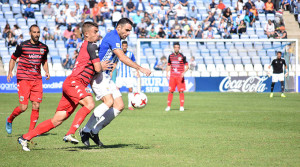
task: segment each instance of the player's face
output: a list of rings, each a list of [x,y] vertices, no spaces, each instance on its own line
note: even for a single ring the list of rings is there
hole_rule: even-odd
[[[281,53],[277,53],[277,58],[281,58]]]
[[[132,26],[130,24],[126,24],[122,26],[120,26],[119,33],[121,39],[126,39],[130,34],[131,29],[132,31]]]
[[[98,40],[99,36],[99,32],[98,27],[93,27],[95,26],[91,27],[89,31],[87,33],[88,37],[88,41],[91,42],[96,42]]]
[[[127,51],[128,45],[126,44],[122,44],[122,48],[124,53]]]
[[[174,45],[174,52],[177,53],[179,52],[180,48],[180,46],[178,45]]]
[[[30,34],[32,41],[37,42],[39,41],[40,35],[40,31],[39,27],[32,27],[30,33]]]

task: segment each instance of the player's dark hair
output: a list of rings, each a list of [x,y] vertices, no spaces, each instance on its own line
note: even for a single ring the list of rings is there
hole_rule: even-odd
[[[125,44],[129,45],[128,44],[127,41],[122,41],[122,45]]]
[[[31,29],[34,27],[38,27],[39,29],[38,25],[34,24],[30,26],[29,30],[31,33]]]
[[[277,51],[277,55],[279,52],[281,56],[282,54],[282,52],[281,51]]]
[[[117,24],[117,26],[121,25],[130,24],[132,26],[133,26],[133,22],[129,19],[127,18],[123,18],[119,20]]]
[[[85,22],[82,26],[82,33],[85,34],[85,32],[90,31],[88,30],[92,27],[98,27],[97,23],[91,22]]]
[[[173,46],[177,45],[180,46],[180,43],[179,42],[175,42],[174,41]]]

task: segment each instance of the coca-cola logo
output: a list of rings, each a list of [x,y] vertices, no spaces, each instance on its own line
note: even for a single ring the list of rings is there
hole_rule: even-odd
[[[222,92],[264,92],[267,88],[266,89],[266,84],[263,82],[265,81],[269,78],[265,77],[239,77],[235,78],[227,77],[223,79],[219,86],[219,90]]]

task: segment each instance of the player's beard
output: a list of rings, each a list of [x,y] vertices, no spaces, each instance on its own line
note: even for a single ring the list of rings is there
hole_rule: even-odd
[[[31,36],[31,38],[36,44],[39,40],[39,36]]]

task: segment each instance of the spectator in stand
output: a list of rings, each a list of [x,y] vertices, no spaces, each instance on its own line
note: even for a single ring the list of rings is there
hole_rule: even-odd
[[[71,60],[69,61],[71,62],[70,69],[73,69],[77,58],[79,53],[77,50],[74,50],[74,54]]]
[[[79,25],[77,24],[73,31],[73,33],[77,39],[80,38],[78,39],[82,39],[82,33]]]
[[[274,38],[275,28],[275,27],[272,21],[270,20],[267,21],[269,22],[265,25],[264,30],[268,38]]]
[[[34,9],[32,8],[30,3],[28,4],[27,5],[27,6],[24,11],[24,15],[26,20],[29,18],[35,18],[34,13]]]
[[[61,10],[63,10],[62,7],[62,5],[61,7],[59,3],[55,3],[54,12],[55,12],[55,16],[59,15]]]
[[[172,26],[172,27],[175,31],[179,31],[182,27],[181,28],[181,24],[179,24],[177,19],[176,19],[174,24],[170,26]]]
[[[237,16],[235,20],[235,23],[231,23],[234,24],[239,25],[241,20],[243,20],[245,18],[241,19],[241,18],[240,14],[237,14]]]
[[[17,42],[15,38],[11,32],[9,32],[7,37],[6,40],[7,45],[9,48],[15,46],[16,46]]]
[[[241,20],[240,24],[238,26],[237,30],[239,34],[242,34],[246,32],[246,28],[247,28],[246,24],[244,20]]]
[[[255,6],[259,13],[265,13],[264,9],[265,5],[264,2],[263,2],[260,0],[259,0],[255,2]]]
[[[193,5],[191,10],[189,12],[189,19],[197,18],[197,15],[198,13],[194,5]]]
[[[83,12],[82,13],[82,17],[85,19],[90,18],[90,13],[91,15],[90,9],[86,6],[88,5],[84,5]]]
[[[102,15],[104,18],[105,19],[109,19],[110,17],[110,10],[107,5],[107,3],[105,3],[103,7],[101,7],[100,11]]]
[[[165,10],[163,4],[162,6],[161,4],[160,9],[158,9],[158,16],[157,16],[159,23],[164,25],[165,21],[168,19],[167,16],[167,11]]]
[[[144,22],[144,18],[142,18],[140,23],[137,24],[137,26],[136,31],[135,29],[136,34],[140,34],[139,33],[143,28],[146,29],[148,25],[146,25],[148,24]]]
[[[69,57],[69,54],[67,54],[65,59],[63,59],[62,65],[64,68],[65,69],[72,69],[70,68],[71,66],[71,61]]]
[[[167,6],[169,3],[169,1],[167,0],[159,0],[159,4],[165,6]]]
[[[231,35],[228,31],[226,27],[224,30],[224,33],[222,35],[223,39],[232,39]]]
[[[68,25],[66,30],[64,31],[63,36],[63,40],[65,41],[71,37],[72,34],[73,36],[72,26],[70,25]]]
[[[213,12],[209,12],[209,14],[205,21],[208,21],[210,24],[210,26],[215,26],[215,19],[212,13]]]
[[[134,12],[135,8],[135,6],[133,2],[131,1],[133,0],[129,0],[126,5],[126,9],[128,16],[130,12]]]
[[[123,6],[123,0],[115,0],[114,2],[114,6]]]
[[[24,4],[28,4],[31,3],[31,0],[20,0],[20,3],[24,5]]]
[[[256,5],[252,6],[252,8],[248,11],[253,14],[254,20],[258,20],[258,12],[255,6]]]
[[[183,6],[188,6],[188,0],[178,0],[179,4],[181,4]]]
[[[137,10],[141,12],[144,12],[145,10],[145,6],[143,2],[141,1],[143,0],[138,0],[140,1],[136,3],[135,8]]]
[[[95,20],[99,27],[100,26],[105,26],[103,14],[102,16],[100,10],[99,13],[96,15]]]
[[[237,26],[241,23],[237,24],[234,24],[228,23],[228,29],[231,34],[236,34],[237,32]]]
[[[22,33],[17,40],[17,45],[20,45],[24,40]]]
[[[59,15],[57,15],[55,20],[57,25],[62,26],[60,25],[66,26],[66,17],[63,11],[64,10],[61,10]]]
[[[69,25],[76,26],[76,25],[78,22],[77,17],[76,19],[75,14],[72,10],[71,12],[71,15],[69,16],[67,16],[66,20],[66,24]]]
[[[246,15],[244,18],[244,22],[248,23],[249,26],[252,27],[254,22],[255,22],[255,16],[252,14],[254,13],[252,13],[248,11],[247,10]]]
[[[244,5],[243,0],[238,0],[236,3],[235,9],[238,14],[241,10],[242,10]]]
[[[280,7],[284,9],[286,11],[290,9],[290,0],[281,0],[281,2]]]
[[[76,48],[77,44],[76,46],[75,35],[72,34],[68,40],[67,41],[65,46],[67,49],[72,48]]]
[[[67,17],[71,15],[71,8],[70,10],[69,5],[67,2],[65,5],[64,11],[63,9],[65,16],[66,14],[66,18]]]
[[[154,27],[152,27],[148,34],[148,37],[154,39],[157,37],[157,33],[154,31]]]
[[[53,35],[51,35],[48,29],[48,27],[44,27],[43,29],[42,36],[42,40],[44,41],[49,40],[53,40],[53,38],[54,40]]]
[[[147,10],[147,11],[149,14],[151,18],[151,19],[155,19],[157,16],[157,14],[158,12],[156,8],[155,9],[153,3],[150,4],[150,9]]]
[[[179,39],[185,39],[186,38],[186,34],[181,28],[178,33],[177,31],[177,35]]]
[[[117,6],[115,4],[114,9],[112,13],[112,21],[113,27],[116,27],[117,23],[122,17],[121,13],[117,10]]]
[[[158,5],[159,4],[158,0],[149,0],[149,5],[153,4],[154,5]]]
[[[134,23],[133,26],[134,30],[135,28],[136,27],[138,23],[140,23],[143,17],[140,15],[140,11],[136,11],[138,12],[130,18],[133,22]]]
[[[171,28],[170,33],[168,38],[172,39],[173,38],[178,38],[177,34],[174,28]]]
[[[191,29],[189,30],[188,31],[186,35],[186,38],[189,39],[194,39],[195,38],[192,30]]]
[[[198,39],[202,39],[203,37],[203,32],[201,26],[202,25],[198,25],[198,27],[195,32],[194,35],[195,33],[195,38]]]
[[[127,12],[126,12],[124,7],[121,7],[121,14],[122,18],[128,18],[128,16]]]
[[[148,27],[151,23],[151,18],[150,18],[148,13],[146,11],[144,14],[144,20]]]
[[[277,39],[287,39],[287,31],[286,33],[285,28],[286,27],[282,26],[280,27],[280,31],[277,32],[276,30],[277,37],[275,38]]]
[[[190,24],[192,30],[195,32],[198,27],[199,24],[200,26],[200,24],[197,20],[197,18],[193,18],[193,22],[191,22],[191,26]]]
[[[174,5],[172,2],[170,5],[169,11],[168,9],[167,14],[168,20],[178,19],[177,18],[177,11],[174,7]]]
[[[205,21],[204,19],[204,22],[202,26],[204,31],[208,30],[208,29],[210,26],[211,22],[206,19]]]
[[[93,9],[92,7],[92,16],[95,23],[97,23],[97,18],[96,17],[101,15],[100,11],[97,5],[94,5]]]
[[[44,7],[41,12],[42,12],[42,13],[44,17],[44,19],[48,19],[49,18],[55,19],[55,12],[53,6],[52,8],[52,3],[50,2],[48,2],[47,6]]]
[[[214,39],[214,33],[212,29],[212,27],[209,27],[207,31],[205,31],[205,38],[208,39]]]
[[[197,71],[197,64],[195,60],[195,57],[193,56],[191,56],[190,60],[188,64],[189,64],[189,70],[192,71]]]
[[[5,40],[8,36],[8,33],[11,33],[11,29],[9,24],[7,23],[3,30],[3,37]]]
[[[165,39],[166,38],[166,34],[163,29],[162,26],[159,30],[158,35],[157,33],[157,38],[161,39]]]
[[[163,71],[165,71],[167,67],[167,58],[164,56],[163,56],[159,59],[161,60],[154,65],[154,70]]]
[[[221,19],[221,20],[220,24],[219,24],[217,29],[219,34],[222,35],[223,34],[225,29],[227,29],[227,24],[224,19]]]
[[[219,19],[220,18],[223,11],[226,7],[222,0],[220,0],[218,5],[217,6],[217,14],[219,15]]]
[[[18,38],[22,33],[22,31],[20,27],[16,24],[13,26],[12,36],[13,35],[17,40]]]
[[[186,12],[184,8],[183,8],[181,4],[177,4],[175,7],[177,15],[177,19],[180,20],[184,19],[186,16]]]
[[[105,3],[107,7],[108,5],[108,4],[105,0],[101,0],[97,5],[100,11],[103,6],[104,8]]]
[[[241,12],[237,14],[240,14],[240,19],[243,20],[245,16],[247,11],[248,11],[246,7],[247,6],[243,6],[243,10],[239,11]]]
[[[181,26],[182,26],[185,33],[188,32],[191,28],[189,22],[188,24],[188,19],[187,18],[183,18],[185,19],[181,21]]]
[[[232,13],[229,7],[224,10],[222,18],[223,18],[225,22],[229,22],[233,23]]]
[[[212,3],[209,4],[208,8],[213,14],[214,15],[216,11],[217,5],[215,2],[215,0],[212,0]]]
[[[271,13],[275,14],[274,8],[274,4],[270,1],[272,0],[267,0],[269,1],[265,3],[265,12],[266,14]]]
[[[76,19],[79,20],[81,19],[83,13],[82,12],[80,9],[80,7],[79,3],[76,3],[76,8],[74,12],[75,14]]]
[[[139,34],[138,33],[138,38],[146,38],[147,37],[147,33],[145,29],[146,28],[142,28]]]
[[[89,7],[92,8],[96,5],[97,5],[97,1],[95,0],[87,0],[89,4]]]
[[[245,3],[245,5],[248,11],[249,10],[253,7],[251,6],[255,6],[253,2],[251,0],[247,0],[249,1]]]
[[[54,39],[55,41],[63,39],[62,38],[62,33],[59,25],[56,25],[56,27],[54,31]]]

